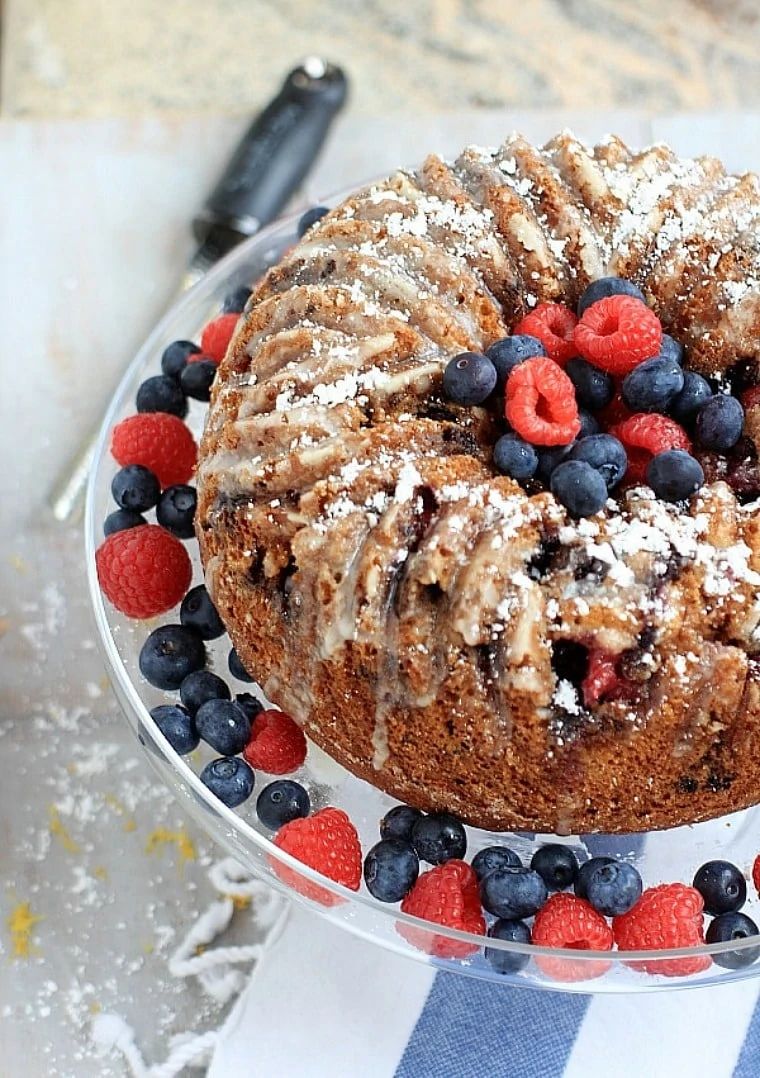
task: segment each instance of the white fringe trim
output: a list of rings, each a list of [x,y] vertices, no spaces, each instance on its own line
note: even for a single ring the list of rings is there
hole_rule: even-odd
[[[264,883],[257,879],[231,857],[213,864],[208,874],[211,884],[223,897],[213,901],[194,923],[169,959],[168,970],[172,977],[183,979],[195,976],[206,994],[221,1006],[240,994],[252,971],[232,968],[241,964],[254,965],[268,948],[272,946],[284,928],[289,910],[288,903]],[[147,1066],[135,1039],[135,1032],[124,1019],[114,1013],[95,1016],[91,1029],[92,1040],[101,1051],[119,1052],[129,1067],[133,1078],[176,1078],[186,1067],[207,1065],[218,1039],[218,1030],[199,1035],[189,1031],[171,1039],[169,1057],[161,1064]],[[255,944],[207,948],[230,924],[236,908],[233,896],[251,899],[251,906],[245,908],[256,927],[265,932],[264,940]]]

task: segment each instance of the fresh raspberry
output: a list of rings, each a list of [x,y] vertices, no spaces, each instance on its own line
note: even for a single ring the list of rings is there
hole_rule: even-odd
[[[223,360],[237,324],[239,317],[238,313],[221,314],[205,326],[202,332],[200,341],[201,352],[205,354],[205,358],[211,358],[214,362],[219,363]]]
[[[754,862],[752,870],[752,881],[759,896],[760,894],[760,855],[758,855]]]
[[[589,902],[570,893],[553,893],[536,915],[532,932],[532,943],[541,947],[580,950],[609,951],[613,945],[613,934],[605,918],[592,907]],[[546,975],[560,981],[576,981],[601,976],[611,964],[606,960],[593,961],[573,961],[564,957],[552,958],[537,956],[535,962]]]
[[[255,718],[251,728],[250,739],[244,751],[244,757],[253,768],[262,770],[270,774],[281,775],[294,771],[302,765],[305,759],[307,750],[306,739],[301,729],[288,714],[275,709],[261,711]]]
[[[96,566],[101,589],[110,602],[121,612],[132,618],[150,618],[165,612],[181,601],[190,586],[192,571],[190,559],[184,545],[169,532],[157,525],[142,525],[114,533],[105,540],[96,552]]]
[[[354,891],[359,889],[362,870],[362,853],[357,832],[346,813],[333,807],[326,807],[310,817],[295,819],[281,827],[274,840],[275,845],[306,865],[332,880]],[[272,859],[272,868],[281,880],[302,895],[325,906],[334,906],[343,901],[340,897],[304,877],[296,870]]]
[[[512,331],[516,335],[528,334],[540,340],[548,356],[562,367],[572,358],[578,354],[574,339],[574,333],[577,322],[577,318],[574,312],[561,304],[553,303],[542,303],[522,318]]]
[[[509,375],[506,388],[505,415],[512,427],[522,438],[534,445],[551,446],[566,445],[573,441],[580,431],[579,413],[573,385],[568,375],[552,360],[546,357],[533,357],[516,366]]]
[[[760,385],[755,385],[745,390],[741,395],[741,402],[743,407],[746,411],[754,407],[760,406]]]
[[[582,684],[582,691],[585,707],[593,707],[619,687],[620,680],[617,673],[615,657],[610,653],[593,647],[589,652],[588,661],[588,670]]]
[[[421,875],[400,905],[403,912],[440,925],[484,936],[486,928],[481,906],[477,877],[472,867],[462,860],[452,859]],[[399,922],[396,929],[407,941],[420,950],[440,958],[463,958],[477,951],[477,946],[463,941],[454,940]]]
[[[661,885],[647,889],[629,911],[613,919],[613,936],[620,951],[644,950],[649,951],[700,946],[704,943],[703,920],[704,899],[695,888],[679,883]],[[711,960],[709,956],[696,955],[688,958],[629,962],[630,966],[643,972],[672,976],[695,974],[709,967]]]
[[[624,445],[628,458],[628,467],[625,478],[627,482],[644,482],[648,465],[652,457],[667,450],[676,449],[691,451],[691,441],[683,428],[671,418],[655,413],[637,413],[610,429],[610,433],[617,437]]]
[[[574,338],[577,351],[590,362],[614,375],[625,375],[645,360],[658,355],[662,340],[662,329],[659,319],[644,303],[634,297],[623,295],[613,295],[590,306],[584,313],[575,330]]]
[[[127,418],[116,425],[112,433],[111,452],[116,461],[122,466],[133,464],[143,465],[156,475],[162,488],[187,482],[194,470],[197,454],[197,448],[191,432],[178,417],[166,413],[157,412],[136,414]]]

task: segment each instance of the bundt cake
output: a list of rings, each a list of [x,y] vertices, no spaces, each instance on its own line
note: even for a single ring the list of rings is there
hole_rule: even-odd
[[[760,516],[760,472],[749,417],[741,443],[728,453],[700,452],[706,482],[690,501],[666,502],[643,484],[622,486],[598,513],[577,519],[545,488],[521,485],[495,468],[492,449],[505,428],[499,402],[475,408],[456,404],[443,393],[442,372],[457,353],[484,351],[539,305],[555,301],[575,307],[591,281],[613,274],[637,285],[667,332],[686,347],[687,367],[738,393],[755,383],[760,352],[760,185],[755,175],[730,176],[715,158],[681,159],[663,144],[635,153],[613,136],[592,150],[565,132],[540,149],[513,135],[498,149],[467,148],[452,165],[435,156],[356,193],[321,218],[256,286],[218,373],[200,452],[196,526],[208,587],[241,658],[274,702],[295,716],[310,738],[358,777],[421,809],[451,811],[477,827],[561,833],[640,831],[712,818],[760,801]]]

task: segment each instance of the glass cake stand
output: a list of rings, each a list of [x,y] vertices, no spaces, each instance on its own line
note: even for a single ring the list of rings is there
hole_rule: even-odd
[[[145,637],[158,624],[179,621],[177,610],[151,622],[130,621],[104,601],[97,581],[94,553],[103,538],[102,522],[113,507],[109,485],[117,467],[108,450],[113,425],[134,411],[135,390],[145,377],[159,372],[161,351],[174,339],[197,339],[204,324],[218,312],[222,298],[235,288],[253,283],[296,238],[296,215],[279,221],[233,251],[198,284],[180,298],[152,332],[126,372],[103,421],[88,489],[86,516],[86,550],[88,581],[104,661],[124,713],[156,771],[189,813],[225,849],[272,886],[350,932],[413,959],[500,985],[598,993],[660,990],[730,982],[760,975],[760,960],[731,969],[726,955],[758,946],[755,941],[730,942],[686,950],[630,953],[554,950],[494,940],[436,926],[401,913],[399,906],[380,903],[363,886],[355,893],[323,877],[278,849],[258,822],[255,809],[256,795],[264,783],[259,775],[253,796],[238,811],[227,808],[200,782],[199,773],[214,753],[203,745],[189,757],[180,757],[168,744],[149,715],[150,708],[178,697],[153,688],[139,675],[138,656]],[[720,857],[736,863],[747,875],[760,846],[760,807],[711,822],[643,835],[567,837],[525,834],[493,834],[468,827],[468,860],[479,849],[495,842],[507,843],[527,861],[541,842],[558,841],[568,843],[581,858],[604,854],[633,861],[647,886],[674,881],[690,883],[697,868],[706,860]],[[379,839],[378,822],[395,801],[367,783],[352,776],[312,744],[305,765],[293,776],[308,789],[314,809],[330,804],[345,810],[357,828],[364,853]],[[317,882],[327,902],[316,902],[288,886],[275,873],[273,865],[296,871],[302,883]],[[225,638],[208,643],[209,665],[226,676],[229,641]],[[201,431],[206,405],[191,400],[187,423],[197,437]],[[760,903],[751,884],[745,912],[760,922]],[[195,584],[203,580],[196,544],[189,541]],[[499,972],[485,953],[485,947],[499,954],[513,972]],[[250,685],[232,684],[233,691],[249,690]]]

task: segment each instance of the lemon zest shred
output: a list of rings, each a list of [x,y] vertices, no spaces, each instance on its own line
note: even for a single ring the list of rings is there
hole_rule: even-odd
[[[157,828],[149,834],[146,845],[146,853],[151,854],[155,852],[163,845],[172,844],[176,846],[182,862],[195,860],[197,855],[194,843],[185,829],[171,831],[165,828]]]
[[[49,810],[49,829],[51,834],[59,839],[64,849],[69,853],[77,853],[81,851],[79,844],[72,838],[61,819],[58,810],[55,805],[50,805]]]
[[[41,916],[33,914],[29,902],[25,901],[17,904],[9,915],[6,922],[10,933],[13,945],[13,956],[17,958],[26,958],[37,951],[32,942],[32,931],[35,925],[43,919]]]

